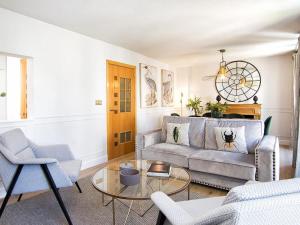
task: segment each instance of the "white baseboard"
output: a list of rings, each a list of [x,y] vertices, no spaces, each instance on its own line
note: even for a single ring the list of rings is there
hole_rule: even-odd
[[[103,163],[107,162],[107,155],[103,155],[105,156],[102,156],[94,158],[83,160],[82,164],[82,168],[81,168],[82,170],[92,167],[96,166]]]

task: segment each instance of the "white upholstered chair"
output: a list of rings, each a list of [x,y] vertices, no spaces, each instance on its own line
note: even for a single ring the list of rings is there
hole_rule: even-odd
[[[64,205],[58,189],[64,187],[70,187],[75,183],[80,193],[82,193],[77,181],[78,179],[81,166],[81,160],[76,160],[74,156],[67,145],[59,145],[39,146],[34,144],[26,138],[21,129],[14,129],[0,135],[0,175],[7,193],[0,209],[0,219],[11,195],[19,195],[19,201],[24,193],[52,189],[59,204],[69,224],[70,225],[73,223]]]
[[[233,188],[226,196],[178,202],[175,202],[170,198],[161,192],[154,193],[151,197],[153,201],[160,210],[159,216],[157,224],[188,225],[276,225],[291,225],[300,224],[300,177],[294,179],[286,180],[262,183],[253,183]]]

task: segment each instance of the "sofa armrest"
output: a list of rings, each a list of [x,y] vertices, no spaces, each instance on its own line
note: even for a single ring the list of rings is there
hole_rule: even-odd
[[[149,146],[160,143],[161,141],[161,130],[155,130],[145,133],[138,133],[136,137],[136,158],[138,159],[142,159],[142,150]]]
[[[151,195],[151,198],[154,203],[159,209],[166,217],[172,225],[193,225],[196,223],[195,222],[192,216],[186,212],[183,208],[162,192],[156,192]]]
[[[280,158],[279,145],[279,141],[277,137],[269,135],[265,136],[264,136],[261,142],[255,151],[255,162],[257,171],[256,172],[257,180],[265,182],[266,181],[270,181],[279,180],[279,171],[280,163],[279,156]]]

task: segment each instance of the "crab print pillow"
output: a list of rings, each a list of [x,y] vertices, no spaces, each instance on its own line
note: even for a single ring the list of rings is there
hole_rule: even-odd
[[[215,131],[216,139],[218,150],[222,150],[232,152],[236,152],[248,154],[245,136],[245,127],[243,126],[241,127],[214,127]]]
[[[168,123],[167,126],[167,137],[166,142],[169,143],[174,144],[185,145],[189,146],[189,138],[188,134],[189,130],[189,123],[184,123],[180,124],[174,123]]]

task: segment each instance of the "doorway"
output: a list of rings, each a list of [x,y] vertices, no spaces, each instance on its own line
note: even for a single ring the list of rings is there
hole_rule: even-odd
[[[135,85],[136,67],[131,65],[125,64],[118,62],[107,60],[106,67],[107,65],[107,144],[107,149],[108,159],[110,160],[135,151],[135,142],[136,120],[136,94]]]

